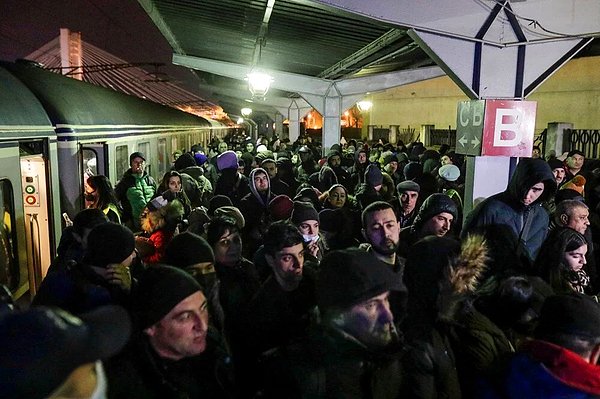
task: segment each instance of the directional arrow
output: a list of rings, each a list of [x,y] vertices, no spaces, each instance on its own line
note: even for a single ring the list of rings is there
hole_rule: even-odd
[[[467,140],[465,135],[464,135],[458,140],[460,144],[464,147],[468,140]]]
[[[471,140],[471,144],[473,144],[473,148],[477,147],[480,143],[480,142],[476,136],[475,136],[473,140]],[[464,147],[464,144],[463,145]]]

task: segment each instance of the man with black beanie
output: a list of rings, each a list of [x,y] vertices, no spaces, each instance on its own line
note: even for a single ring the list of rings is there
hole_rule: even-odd
[[[125,352],[109,361],[106,368],[109,385],[108,398],[164,398],[187,397],[227,398],[227,391],[232,387],[226,365],[229,361],[227,355],[220,346],[218,334],[209,329],[207,302],[200,286],[194,278],[182,270],[169,266],[153,265],[141,276],[133,298],[133,318],[138,335]]]

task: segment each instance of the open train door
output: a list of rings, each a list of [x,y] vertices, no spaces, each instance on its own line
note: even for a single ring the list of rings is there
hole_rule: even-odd
[[[20,161],[21,178],[27,251],[30,274],[30,291],[33,296],[46,274],[52,259],[50,238],[51,234],[50,229],[49,200],[47,184],[48,180],[46,161],[42,154],[21,156]]]

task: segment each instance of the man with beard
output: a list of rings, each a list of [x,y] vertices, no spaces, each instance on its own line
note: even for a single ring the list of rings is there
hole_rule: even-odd
[[[271,366],[264,374],[266,378],[263,394],[265,398],[295,397],[326,398],[398,398],[403,380],[403,372],[401,362],[403,347],[394,326],[394,316],[390,309],[389,297],[392,292],[405,294],[406,290],[401,282],[385,263],[359,249],[352,248],[330,252],[326,255],[319,270],[317,285],[317,298],[320,318],[308,338],[270,354]]]
[[[402,275],[404,264],[402,260],[396,254],[399,247],[400,237],[400,226],[398,222],[392,206],[388,202],[379,201],[373,203],[366,207],[362,214],[362,233],[365,239],[370,246],[368,250],[378,259],[392,266],[393,271]]]
[[[406,257],[410,247],[422,238],[432,235],[439,237],[444,237],[450,232],[452,225],[458,214],[458,210],[454,201],[445,194],[436,193],[429,196],[422,204],[412,226],[407,227],[402,229],[400,235],[402,244],[399,250],[400,255]]]
[[[265,170],[268,174],[270,182],[270,187],[272,195],[286,195],[290,197],[292,196],[290,186],[279,178],[278,173],[277,163],[272,158],[267,158],[260,163],[260,167]]]
[[[266,260],[273,272],[264,282],[250,304],[247,320],[247,346],[253,349],[255,358],[262,353],[273,348],[289,344],[294,340],[306,336],[316,304],[315,283],[315,272],[316,264],[305,263],[305,244],[302,236],[294,225],[284,220],[271,224],[264,238],[264,248]],[[244,372],[245,381],[258,381],[258,376],[252,378],[245,378],[258,371],[255,363],[250,363],[250,368]],[[245,392],[252,388],[246,387]]]
[[[351,185],[350,176],[348,172],[344,169],[343,169],[341,164],[342,162],[340,153],[336,150],[331,150],[327,155],[327,164],[334,172],[336,176],[338,183],[343,185],[347,190],[351,190]]]

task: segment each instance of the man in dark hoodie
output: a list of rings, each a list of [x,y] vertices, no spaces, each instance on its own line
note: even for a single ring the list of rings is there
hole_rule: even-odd
[[[355,151],[354,158],[354,165],[350,167],[347,171],[350,175],[350,181],[348,189],[351,194],[354,194],[357,187],[361,184],[365,182],[364,178],[366,169],[368,165],[368,151],[362,147]]]
[[[347,190],[351,190],[351,183],[350,176],[348,172],[342,168],[342,161],[341,156],[339,151],[335,150],[330,150],[327,156],[327,166],[331,168],[335,174],[337,179],[338,183],[343,185]]]
[[[552,171],[546,162],[541,159],[531,159],[527,158],[520,161],[505,191],[492,196],[482,202],[466,216],[462,232],[463,237],[478,228],[486,229],[490,225],[501,225],[508,226],[515,236],[517,245],[515,251],[525,262],[531,264],[535,258],[547,234],[549,219],[547,212],[540,205],[555,193],[557,186]]]

